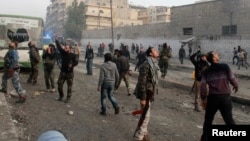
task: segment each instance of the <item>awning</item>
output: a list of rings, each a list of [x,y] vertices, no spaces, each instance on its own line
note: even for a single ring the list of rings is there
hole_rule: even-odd
[[[195,36],[192,37],[188,38],[184,40],[180,40],[181,43],[186,43],[190,42],[197,39],[196,38]]]

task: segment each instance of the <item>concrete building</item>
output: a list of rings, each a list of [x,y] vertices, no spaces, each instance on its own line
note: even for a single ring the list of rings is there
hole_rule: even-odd
[[[108,5],[105,3],[94,3],[88,2],[90,3],[85,4],[85,16],[86,26],[86,30],[90,30],[95,29],[99,30],[99,29],[111,27],[111,14],[110,5]]]
[[[83,13],[85,16],[86,25],[85,26],[87,30],[110,28],[111,28],[111,15],[110,0],[78,0],[78,3],[83,2],[84,2],[85,6],[85,13]],[[64,30],[63,29],[65,23],[67,19],[67,7],[71,5],[73,1],[74,0],[51,0],[51,4],[47,7],[46,26],[45,30],[48,34],[52,34],[63,35]],[[113,27],[140,25],[142,25],[142,21],[138,20],[138,14],[136,10],[135,9],[131,9],[128,4],[128,0],[113,0],[112,5]]]
[[[143,22],[143,24],[150,24],[163,23],[170,22],[170,16],[171,12],[170,7],[156,6],[151,6],[148,8],[143,9],[139,11],[138,12],[138,20],[142,20]]]
[[[184,36],[188,37],[189,36],[195,36],[204,39],[216,40],[219,39],[250,39],[250,30],[249,26],[250,22],[250,0],[217,0],[215,1],[211,1],[176,7],[171,7],[171,27],[173,36],[183,37]]]
[[[67,7],[71,5],[73,1],[74,0],[50,0],[51,4],[47,7],[46,21],[45,26],[45,31],[46,33],[51,35],[56,34],[60,36],[61,34],[62,36],[64,31],[63,28],[65,21],[66,23],[67,15]],[[84,2],[87,0],[78,0],[78,2]]]

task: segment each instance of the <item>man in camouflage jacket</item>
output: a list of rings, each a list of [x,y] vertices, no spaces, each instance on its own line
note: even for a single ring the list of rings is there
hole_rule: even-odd
[[[165,77],[167,73],[169,58],[171,58],[171,54],[172,54],[171,48],[167,46],[167,43],[164,43],[163,46],[162,50],[160,51],[159,60],[159,65],[161,73],[161,77],[164,78],[165,78]]]
[[[138,80],[136,87],[135,92],[136,97],[140,100],[141,109],[142,113],[141,117],[139,121],[138,126],[134,136],[135,141],[150,141],[149,137],[148,136],[148,132],[147,127],[149,122],[150,116],[150,102],[153,101],[153,97],[155,93],[157,93],[158,76],[159,66],[158,68],[158,63],[156,59],[159,55],[158,51],[154,48],[153,47],[149,47],[146,52],[147,58],[145,62],[140,66]],[[142,118],[143,116],[143,120],[141,120]]]

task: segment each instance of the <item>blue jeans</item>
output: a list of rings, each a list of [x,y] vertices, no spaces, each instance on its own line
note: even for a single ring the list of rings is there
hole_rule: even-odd
[[[112,104],[112,105],[114,109],[118,107],[116,106],[118,106],[116,101],[113,95],[114,85],[114,83],[112,82],[104,82],[101,87],[101,108],[102,112],[106,112],[106,97],[107,95],[109,99]]]
[[[17,93],[17,94],[21,96],[23,94],[23,90],[20,82],[19,73],[18,71],[15,71],[13,76],[8,76],[8,73],[6,72],[5,71],[2,77],[2,83],[1,87],[2,85],[2,90],[7,91],[7,89],[8,79],[11,78],[12,82],[13,85]]]
[[[93,74],[92,70],[93,64],[93,59],[87,59],[86,66],[87,70],[87,74],[93,75],[91,74]]]

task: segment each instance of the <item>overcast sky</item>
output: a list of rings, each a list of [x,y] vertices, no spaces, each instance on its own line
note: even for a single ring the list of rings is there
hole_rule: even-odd
[[[49,4],[50,4],[50,0],[0,0],[0,6],[1,6],[0,10],[0,14],[7,14],[24,15],[38,17],[44,18],[45,20],[46,14],[46,9]],[[140,5],[145,6],[178,6],[183,5],[195,3],[193,2],[197,0],[129,0],[129,3],[132,4]]]

